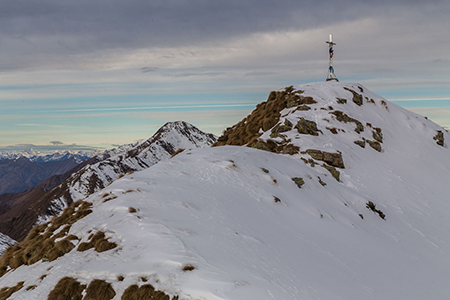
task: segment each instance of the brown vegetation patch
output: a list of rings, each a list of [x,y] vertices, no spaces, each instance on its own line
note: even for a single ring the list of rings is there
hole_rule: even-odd
[[[24,284],[23,280],[22,282],[17,283],[16,286],[12,287],[4,287],[0,289],[0,300],[4,300],[8,299],[11,295],[22,288]]]
[[[433,138],[435,141],[436,139],[436,143],[441,146],[444,146],[444,136],[443,131],[437,131],[436,137],[435,135]]]
[[[361,95],[355,91],[351,89],[344,87],[344,89],[352,93],[353,95],[352,101],[359,106],[363,105],[363,99],[362,95]]]
[[[22,265],[31,265],[41,260],[46,261],[52,261],[64,255],[69,252],[75,247],[71,241],[78,240],[78,237],[68,234],[72,224],[92,212],[91,208],[92,204],[81,200],[72,204],[70,207],[66,208],[61,216],[55,217],[48,223],[39,225],[34,227],[23,241],[8,248],[0,259],[0,277],[4,275],[8,268],[15,269]],[[57,233],[53,233],[61,227],[63,228]],[[56,242],[57,238],[61,240]]]
[[[128,210],[130,213],[136,213],[137,211],[135,208],[131,207],[129,207]]]
[[[128,287],[124,292],[121,298],[121,300],[178,300],[178,296],[175,296],[171,299],[170,296],[161,291],[157,291],[151,284],[146,284],[139,287],[137,284],[135,284]]]
[[[308,104],[316,103],[316,101],[310,97],[305,97],[301,96],[302,91],[295,91],[293,87],[291,86],[280,92],[272,91],[269,96],[267,101],[257,105],[255,110],[249,115],[234,126],[227,128],[214,146],[231,145],[246,145],[255,142],[260,135],[260,130],[267,131],[269,130],[279,122],[281,116],[280,112],[285,108]]]
[[[347,103],[347,99],[341,98],[337,98],[337,103],[340,104],[346,104]]]
[[[89,249],[93,248],[98,252],[102,252],[107,251],[113,249],[117,247],[117,244],[113,242],[109,242],[105,237],[105,233],[101,231],[99,231],[93,235],[91,234],[88,239],[90,241],[81,243],[80,244],[77,249],[77,251],[79,251],[83,252]]]
[[[356,126],[355,130],[358,134],[364,131],[364,127],[361,122],[355,119],[350,117],[341,111],[334,111],[329,113],[335,115],[336,119],[341,122],[348,123],[348,122],[352,122],[356,124]]]
[[[86,294],[83,300],[111,300],[116,294],[116,293],[112,287],[112,285],[104,280],[94,279],[89,285],[86,290]]]
[[[82,293],[86,286],[79,283],[76,279],[69,277],[64,277],[59,281],[51,292],[48,296],[47,300],[82,300]]]
[[[318,150],[310,149],[309,149],[305,151],[308,154],[314,159],[326,162],[327,163],[332,166],[340,168],[345,168],[345,166],[343,162],[342,155],[341,153],[331,153]]]
[[[196,270],[197,268],[191,264],[184,264],[182,268],[182,271],[185,272]]]

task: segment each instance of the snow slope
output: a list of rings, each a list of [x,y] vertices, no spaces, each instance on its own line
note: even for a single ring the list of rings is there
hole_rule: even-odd
[[[8,236],[1,233],[0,234],[0,257],[3,254],[5,249],[10,246],[16,243],[16,241],[12,239]]]
[[[283,109],[279,123],[284,123],[287,117],[293,125],[303,118],[317,122],[318,136],[291,131],[284,131],[284,140],[301,147],[295,155],[278,154],[246,147],[228,146],[189,150],[147,169],[124,176],[85,200],[93,204],[92,213],[74,223],[68,232],[80,239],[72,241],[77,246],[68,253],[52,261],[40,261],[30,266],[21,266],[0,277],[0,287],[11,287],[24,280],[23,288],[13,294],[10,299],[45,299],[61,278],[69,275],[85,285],[99,278],[111,284],[116,294],[113,299],[120,299],[127,288],[133,284],[152,284],[155,288],[180,299],[346,299],[446,299],[450,291],[447,278],[450,268],[450,212],[449,193],[450,153],[446,142],[440,147],[433,138],[439,130],[448,141],[448,133],[432,122],[388,102],[363,88],[360,92],[369,101],[360,106],[352,101],[353,95],[343,87],[359,91],[358,84],[327,82],[296,87],[316,100],[309,111],[298,110],[294,107]],[[344,168],[335,167],[340,173],[339,182],[316,156],[307,153],[308,148],[333,153],[342,153]],[[103,253],[92,249],[82,252],[76,248],[100,230],[118,246]],[[354,140],[372,140],[374,127],[382,130],[381,151],[355,144]],[[355,132],[356,123],[338,121],[331,113],[338,109],[364,125],[364,131]],[[269,131],[260,130],[260,140],[271,139]],[[336,104],[336,97],[347,100],[347,104]],[[376,205],[376,211],[367,208],[369,201]],[[192,271],[183,271],[183,266],[194,266]],[[335,134],[327,128],[337,128]]]

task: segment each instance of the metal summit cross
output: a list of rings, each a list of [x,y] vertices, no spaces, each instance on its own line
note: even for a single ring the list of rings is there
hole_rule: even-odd
[[[329,41],[325,42],[328,44],[329,44],[329,62],[328,75],[326,81],[330,81],[332,80],[339,81],[336,76],[334,72],[333,63],[333,59],[334,51],[333,46],[337,44],[332,42],[332,34],[330,34],[329,37]]]

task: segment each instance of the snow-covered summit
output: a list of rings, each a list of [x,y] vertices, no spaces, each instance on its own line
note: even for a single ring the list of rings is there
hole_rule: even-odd
[[[187,150],[152,167],[126,175],[69,208],[63,215],[35,228],[24,242],[10,248],[0,260],[0,287],[15,288],[14,299],[40,299],[70,290],[73,297],[95,298],[94,288],[101,286],[106,299],[130,299],[145,290],[167,299],[215,299],[219,300],[276,299],[290,300],[305,299],[445,299],[450,292],[447,278],[450,267],[450,204],[447,199],[450,194],[450,151],[447,147],[448,133],[433,122],[390,103],[357,84],[328,82],[291,87],[271,94],[267,103],[260,104],[251,115],[225,132],[220,142],[252,147],[227,146]]]

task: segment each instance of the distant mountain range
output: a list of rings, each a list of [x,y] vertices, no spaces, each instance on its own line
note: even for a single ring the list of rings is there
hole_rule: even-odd
[[[16,159],[4,159],[0,160],[0,194],[21,192],[33,186],[54,175],[60,175],[75,167],[79,163],[72,157],[67,159],[42,162],[34,162],[23,156]]]
[[[76,151],[76,152],[68,150],[64,151],[55,151],[51,153],[43,153],[31,150],[23,151],[0,151],[0,160],[6,159],[11,160],[17,160],[21,158],[27,158],[30,162],[34,162],[38,163],[54,161],[60,161],[67,160],[73,158],[78,164],[94,156],[102,153],[104,151]]]

